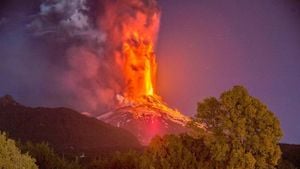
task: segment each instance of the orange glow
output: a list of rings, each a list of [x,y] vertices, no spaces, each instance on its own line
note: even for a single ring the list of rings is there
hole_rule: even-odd
[[[116,95],[117,105],[118,109],[122,110],[126,109],[127,112],[131,112],[134,118],[141,118],[150,115],[154,117],[160,117],[164,116],[168,117],[174,121],[183,125],[187,123],[190,119],[182,114],[178,111],[171,108],[167,105],[157,93],[156,88],[157,65],[155,52],[154,50],[160,22],[160,12],[157,10],[150,12],[145,12],[144,10],[138,11],[133,15],[123,14],[116,6],[112,5],[106,11],[109,19],[101,21],[101,25],[105,27],[109,33],[107,37],[116,51],[114,52],[115,60],[122,74],[122,86],[121,93]],[[135,3],[129,0],[128,3]]]
[[[132,112],[135,118],[143,117],[147,112],[154,116],[160,116],[163,114],[170,117],[179,123],[185,124],[190,119],[183,115],[178,111],[170,108],[168,106],[155,91],[156,76],[157,70],[156,56],[154,52],[155,41],[159,25],[160,18],[159,14],[154,14],[151,18],[151,23],[149,23],[149,17],[139,12],[134,19],[131,19],[124,23],[122,29],[123,30],[122,35],[122,53],[123,59],[121,63],[123,70],[123,74],[125,81],[125,87],[123,95],[118,97],[121,105],[122,106],[129,104],[135,107],[135,111]]]
[[[136,100],[141,97],[146,96],[155,96],[155,91],[156,72],[157,66],[154,51],[154,44],[157,28],[159,24],[159,15],[154,15],[152,19],[157,23],[152,23],[150,27],[144,26],[147,24],[147,20],[144,15],[137,15],[135,20],[124,25],[124,31],[123,35],[125,35],[122,48],[124,62],[123,63],[123,70],[125,81],[125,87],[124,96],[128,99],[132,100]]]

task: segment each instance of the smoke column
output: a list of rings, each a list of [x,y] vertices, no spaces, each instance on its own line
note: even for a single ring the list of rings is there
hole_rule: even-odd
[[[152,87],[152,79],[154,84],[154,79],[156,68],[153,50],[159,26],[159,19],[160,13],[156,0],[95,0],[91,1],[85,0],[52,0],[46,1],[40,5],[39,14],[32,17],[26,28],[32,35],[36,39],[41,39],[60,44],[64,44],[65,49],[58,58],[64,61],[53,76],[53,80],[60,89],[61,97],[68,97],[69,104],[83,111],[87,111],[99,113],[109,110],[116,102],[116,95],[127,95],[129,96],[142,95],[146,89],[149,94]],[[149,64],[154,69],[148,71],[151,83],[149,87],[141,87],[137,88],[141,83],[148,79],[143,79],[143,75],[136,76],[136,79],[131,78],[130,71],[137,74],[145,72],[146,66],[138,63],[141,61],[136,59],[135,68],[131,63],[126,65],[127,61],[131,59],[124,52],[125,48],[124,44],[130,44],[134,47],[131,50],[135,52],[141,45],[147,45],[147,51],[142,51],[138,53],[146,57],[142,59],[149,59]],[[130,72],[124,74],[124,71]]]

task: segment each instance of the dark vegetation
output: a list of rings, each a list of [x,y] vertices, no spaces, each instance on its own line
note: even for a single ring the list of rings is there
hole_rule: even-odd
[[[287,166],[291,166],[291,168],[300,168],[300,145],[286,144],[280,144],[280,145],[282,152],[282,162],[280,163],[284,164],[285,168]],[[285,169],[283,166],[282,169]]]
[[[294,169],[300,167],[300,146],[296,145],[278,144],[282,134],[278,120],[268,108],[257,99],[249,95],[246,89],[240,86],[235,86],[234,88],[221,94],[220,98],[208,98],[198,104],[197,114],[189,125],[191,132],[179,135],[169,135],[153,138],[149,146],[141,149],[134,138],[126,132],[81,115],[69,109],[59,108],[61,109],[32,108],[24,107],[13,101],[10,97],[0,100],[0,130],[9,132],[11,137],[22,141],[17,145],[22,153],[30,155],[35,160],[39,168],[46,169],[50,168],[73,169],[173,169],[273,169]],[[81,129],[83,127],[90,129],[94,129],[98,132]],[[82,152],[92,152],[92,150],[98,150],[93,153],[82,154]],[[199,124],[205,124],[205,129],[199,127]],[[38,142],[48,141],[50,145]],[[113,141],[106,141],[109,139],[120,139]],[[87,141],[82,137],[90,137]],[[69,149],[70,144],[75,150]],[[94,142],[98,142],[100,147]],[[33,118],[30,116],[39,116]]]
[[[19,144],[19,147],[23,153],[27,153],[36,160],[36,162],[37,166],[41,169],[80,169],[81,167],[79,163],[79,159],[74,157],[68,157],[62,156],[58,154],[51,148],[49,146],[47,143],[36,143],[36,144],[29,142],[28,142],[24,144]]]

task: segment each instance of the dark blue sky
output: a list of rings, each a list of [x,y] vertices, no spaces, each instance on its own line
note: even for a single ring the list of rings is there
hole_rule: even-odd
[[[228,0],[224,1],[216,0],[161,0],[162,14],[161,29],[157,48],[158,52],[159,71],[159,85],[160,93],[172,107],[176,107],[183,112],[190,115],[195,114],[196,110],[196,103],[209,96],[219,96],[219,94],[237,84],[244,85],[252,95],[260,99],[279,117],[284,133],[283,142],[300,143],[300,71],[300,1],[278,0]]]
[[[279,117],[284,133],[283,142],[294,143],[300,143],[300,83],[300,0],[295,0],[169,0],[160,0],[162,12],[161,27],[157,45],[158,77],[158,89],[160,94],[170,106],[178,109],[188,115],[196,114],[196,103],[210,96],[218,96],[224,91],[229,89],[234,85],[244,85],[252,95],[260,99]],[[36,15],[39,11],[40,0],[28,0],[20,5],[19,0],[4,0],[0,5],[0,95],[11,94],[20,102],[26,105],[39,106],[68,106],[81,110],[79,104],[83,99],[74,102],[72,93],[67,93],[57,82],[55,77],[62,74],[66,66],[66,61],[63,57],[67,43],[60,43],[47,39],[36,39],[25,29],[28,21]]]

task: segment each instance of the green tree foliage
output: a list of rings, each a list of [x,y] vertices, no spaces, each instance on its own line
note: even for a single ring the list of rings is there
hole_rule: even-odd
[[[38,168],[35,163],[35,159],[31,158],[27,153],[25,154],[21,154],[21,152],[17,147],[14,140],[7,138],[6,134],[0,132],[0,168],[3,169],[36,169]]]
[[[197,168],[197,163],[196,158],[188,148],[185,144],[186,139],[184,138],[189,136],[183,136],[167,135],[162,138],[157,136],[151,142],[151,143],[143,153],[139,153],[134,151],[132,151],[125,153],[117,153],[110,157],[100,158],[96,160],[87,168],[90,169],[142,169],[192,169]]]
[[[79,169],[81,168],[77,161],[70,161],[66,159],[62,158],[57,154],[56,154],[52,148],[51,149],[47,143],[40,143],[34,144],[30,142],[25,143],[27,144],[21,145],[21,147],[22,151],[26,151],[27,152],[37,160],[37,165],[38,165],[40,169]]]
[[[160,137],[156,137],[152,140],[150,145],[149,145],[148,149],[144,155],[146,158],[143,159],[149,159],[146,161],[149,161],[147,165],[153,167],[151,168],[170,169],[174,168],[179,169],[185,169],[196,168],[197,164],[196,158],[195,157],[190,150],[186,147],[184,143],[184,139],[181,137],[173,135],[167,135],[162,138]]]
[[[278,143],[282,135],[280,125],[278,120],[270,110],[262,103],[257,99],[249,95],[247,90],[241,86],[236,86],[230,90],[223,93],[219,99],[213,97],[209,98],[198,104],[198,112],[195,119],[195,124],[200,123],[206,126],[206,131],[198,131],[198,136],[203,138],[205,146],[209,149],[211,164],[210,168],[223,169],[271,169],[275,167],[280,159],[281,153]]]
[[[198,111],[193,122],[191,123],[192,133],[184,134],[178,136],[174,135],[167,135],[163,137],[157,137],[153,138],[150,144],[143,153],[130,152],[128,153],[118,153],[111,157],[98,159],[90,169],[96,169],[100,168],[111,169],[115,168],[122,169],[217,169],[270,169],[275,168],[281,155],[281,152],[278,143],[282,135],[279,122],[272,112],[263,104],[257,99],[249,95],[246,89],[240,86],[236,86],[230,90],[225,92],[217,99],[213,97],[209,98],[198,104]],[[277,169],[293,169],[293,165],[287,161],[282,161]],[[199,127],[199,124],[204,125],[205,129]]]
[[[111,157],[97,159],[89,169],[112,169],[116,168],[121,169],[274,169],[280,159],[281,153],[278,143],[282,135],[279,122],[272,112],[263,104],[257,99],[249,95],[246,89],[240,86],[236,86],[230,90],[222,93],[219,99],[213,97],[209,98],[198,104],[198,112],[190,126],[192,128],[191,133],[178,135],[167,135],[163,137],[158,137],[153,138],[150,144],[143,153],[132,152],[126,153],[117,153]],[[291,163],[283,159],[276,168],[281,169],[295,169]],[[205,129],[201,128],[199,124],[204,125]]]

